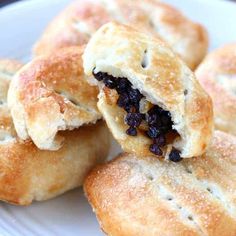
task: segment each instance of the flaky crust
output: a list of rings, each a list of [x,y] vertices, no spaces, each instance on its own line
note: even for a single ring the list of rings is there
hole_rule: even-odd
[[[101,121],[96,124],[84,126],[75,131],[65,131],[61,134],[65,141],[63,147],[56,151],[47,151],[39,150],[32,142],[28,141],[23,142],[18,140],[15,136],[11,137],[7,136],[5,140],[1,141],[0,148],[0,200],[6,201],[13,204],[26,205],[30,204],[33,200],[40,201],[49,199],[82,185],[85,177],[89,170],[97,164],[103,162],[108,155],[109,145],[109,133],[104,123]]]
[[[84,188],[89,201],[98,218],[101,227],[107,235],[118,236],[213,236],[236,236],[236,138],[220,131],[216,131],[214,135],[213,141],[206,154],[199,158],[186,159],[179,163],[164,161],[151,157],[138,158],[131,154],[124,154],[109,163],[94,169],[85,180]]]
[[[10,81],[12,77],[23,65],[22,63],[16,60],[12,59],[10,59],[0,58],[0,66],[1,78],[5,78],[0,80],[8,80]]]
[[[89,123],[95,123],[102,115],[98,112],[96,104],[98,91],[97,88],[90,86],[85,79],[83,71],[81,55],[82,57],[83,47],[70,47],[58,51],[53,54],[36,58],[21,69],[14,77],[11,83],[8,95],[8,102],[11,112],[16,130],[19,137],[24,140],[31,138],[38,148],[48,150],[57,150],[61,147],[63,140],[61,136],[56,136],[57,132],[61,130],[70,130]]]
[[[209,94],[213,101],[215,117],[215,125],[217,129],[236,135],[236,43],[232,43],[224,46],[210,53],[200,65],[196,71],[197,78],[205,89]]]
[[[105,72],[115,77],[125,77],[152,103],[160,106],[164,109],[170,111],[174,125],[174,129],[180,134],[180,139],[175,142],[174,146],[181,150],[181,156],[185,158],[199,155],[203,153],[210,141],[213,127],[213,120],[212,103],[210,98],[205,92],[197,81],[194,75],[188,67],[168,48],[166,44],[156,38],[152,38],[129,27],[116,23],[108,23],[99,29],[89,42],[85,50],[83,57],[85,73],[90,77],[93,72]],[[137,155],[150,155],[149,147],[151,140],[144,134],[140,134],[134,138],[125,133],[128,127],[124,121],[125,111],[117,106],[117,93],[104,87],[100,92],[98,106],[111,131],[122,147],[125,151],[134,153]],[[144,69],[142,65],[145,60],[146,65]]]
[[[36,44],[34,48],[34,53],[37,55],[41,55],[54,50],[58,48],[73,45],[80,45],[87,43],[92,34],[102,25],[113,20],[131,25],[140,29],[149,34],[152,34],[161,38],[169,44],[182,58],[186,62],[190,68],[195,68],[200,62],[206,53],[208,45],[208,37],[205,29],[199,24],[192,22],[176,9],[164,3],[162,3],[156,0],[125,0],[77,0],[70,5],[53,20],[46,29],[40,40]]]
[[[10,82],[13,76],[23,65],[21,62],[15,60],[7,59],[1,59],[0,57],[0,104],[3,105],[7,103],[7,94]]]
[[[104,123],[100,121],[95,125],[91,125],[82,127],[78,130],[64,132],[60,134],[65,140],[63,147],[58,151],[45,151],[39,150],[31,141],[23,142],[17,138],[13,123],[6,102],[6,96],[10,80],[13,75],[23,64],[13,61],[0,59],[0,84],[5,84],[6,92],[1,86],[0,95],[1,99],[0,112],[0,200],[6,201],[14,204],[25,205],[29,204],[34,200],[40,201],[54,197],[78,186],[82,185],[85,176],[90,169],[95,165],[104,161],[108,153],[109,147],[109,136],[108,131]]]

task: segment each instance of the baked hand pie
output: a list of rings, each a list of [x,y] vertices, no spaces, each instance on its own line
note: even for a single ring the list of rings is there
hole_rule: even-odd
[[[55,50],[56,49],[73,45],[81,45],[86,43],[96,30],[104,24],[114,20],[118,22],[131,25],[149,34],[157,36],[167,42],[173,49],[188,65],[192,69],[198,65],[206,54],[208,46],[208,37],[205,28],[199,24],[193,22],[182,14],[180,11],[171,6],[156,0],[113,0],[76,0],[59,14],[48,26],[42,36],[36,44],[34,50],[34,55],[41,55]]]
[[[99,29],[90,40],[85,50],[83,57],[85,73],[89,76],[94,75],[92,82],[100,86],[100,90],[98,107],[107,123],[113,135],[121,145],[124,150],[129,153],[134,153],[141,156],[152,155],[164,156],[173,161],[178,161],[182,158],[187,158],[199,155],[203,153],[211,140],[213,125],[212,101],[208,95],[202,88],[189,68],[172,51],[164,42],[137,31],[131,27],[115,23],[108,23]]]
[[[30,141],[23,141],[18,138],[15,131],[10,112],[7,107],[7,91],[11,78],[23,64],[13,61],[7,60],[0,60],[0,136],[0,200],[15,204],[24,205],[30,204],[33,200],[40,201],[54,197],[76,187],[81,186],[86,175],[93,166],[104,161],[107,156],[109,148],[109,134],[104,122],[100,121],[93,125],[87,125],[73,131],[64,131],[61,135],[64,139],[64,145],[59,151],[46,151],[40,150]]]
[[[236,236],[236,137],[219,131],[214,132],[213,140],[206,153],[200,158],[186,159],[179,163],[168,162],[151,157],[137,157],[132,154],[123,154],[109,163],[95,168],[85,180],[84,188],[88,199],[96,214],[102,229],[107,235],[118,236],[190,236]]]
[[[8,94],[8,104],[10,108],[17,134],[21,139],[26,140],[31,138],[38,148],[46,150],[57,150],[63,145],[63,136],[57,135],[58,131],[69,130],[80,127],[84,125],[94,123],[101,118],[101,114],[97,111],[97,99],[98,89],[89,85],[85,78],[82,65],[82,57],[83,47],[70,47],[58,51],[50,55],[39,57],[34,59],[23,67],[14,77],[11,83]]]
[[[215,119],[215,125],[217,129],[236,135],[236,43],[232,43],[224,46],[210,53],[200,65],[196,71],[196,76],[199,81],[204,88],[209,94],[213,100]]]

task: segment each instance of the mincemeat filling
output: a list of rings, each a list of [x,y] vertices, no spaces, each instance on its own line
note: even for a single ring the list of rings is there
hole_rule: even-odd
[[[126,134],[132,136],[137,136],[138,134],[137,130],[144,131],[148,137],[153,141],[149,148],[150,152],[154,153],[155,155],[162,156],[163,154],[162,148],[167,144],[166,135],[171,132],[177,132],[172,128],[173,124],[170,112],[163,109],[157,105],[149,104],[149,107],[144,114],[141,108],[142,100],[146,100],[144,96],[140,93],[138,89],[134,89],[130,81],[126,78],[116,78],[106,73],[100,72],[97,73],[93,73],[94,77],[99,81],[103,81],[106,87],[110,89],[114,89],[118,92],[119,97],[117,101],[117,105],[125,110],[127,114],[126,115],[124,121],[129,127],[126,131]],[[169,155],[169,161],[177,162],[183,159],[180,156],[180,151],[174,148],[173,147]]]

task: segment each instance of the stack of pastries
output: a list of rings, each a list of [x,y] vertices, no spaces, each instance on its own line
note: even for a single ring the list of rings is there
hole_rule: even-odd
[[[191,236],[236,236],[236,136],[236,44],[226,45],[206,56],[208,45],[207,31],[200,25],[193,22],[176,9],[158,0],[76,0],[58,15],[50,24],[33,48],[33,60],[24,65],[13,60],[0,60],[0,138],[0,199],[15,204],[24,205],[54,197],[76,187],[83,185],[85,194],[95,213],[102,229],[107,235],[118,236]],[[111,135],[120,145],[123,153],[107,162]]]

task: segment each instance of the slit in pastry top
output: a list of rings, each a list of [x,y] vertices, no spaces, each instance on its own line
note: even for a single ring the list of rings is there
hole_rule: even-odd
[[[211,139],[213,126],[212,116],[213,116],[211,99],[199,84],[191,70],[186,65],[166,44],[157,38],[153,38],[130,27],[116,23],[108,23],[99,29],[90,40],[85,50],[83,57],[83,61],[84,69],[86,74],[95,78],[91,82],[98,85],[100,88],[98,107],[107,123],[114,137],[121,145],[124,150],[139,155],[149,155],[162,156],[176,162],[180,161],[181,159],[200,155],[205,151]]]

